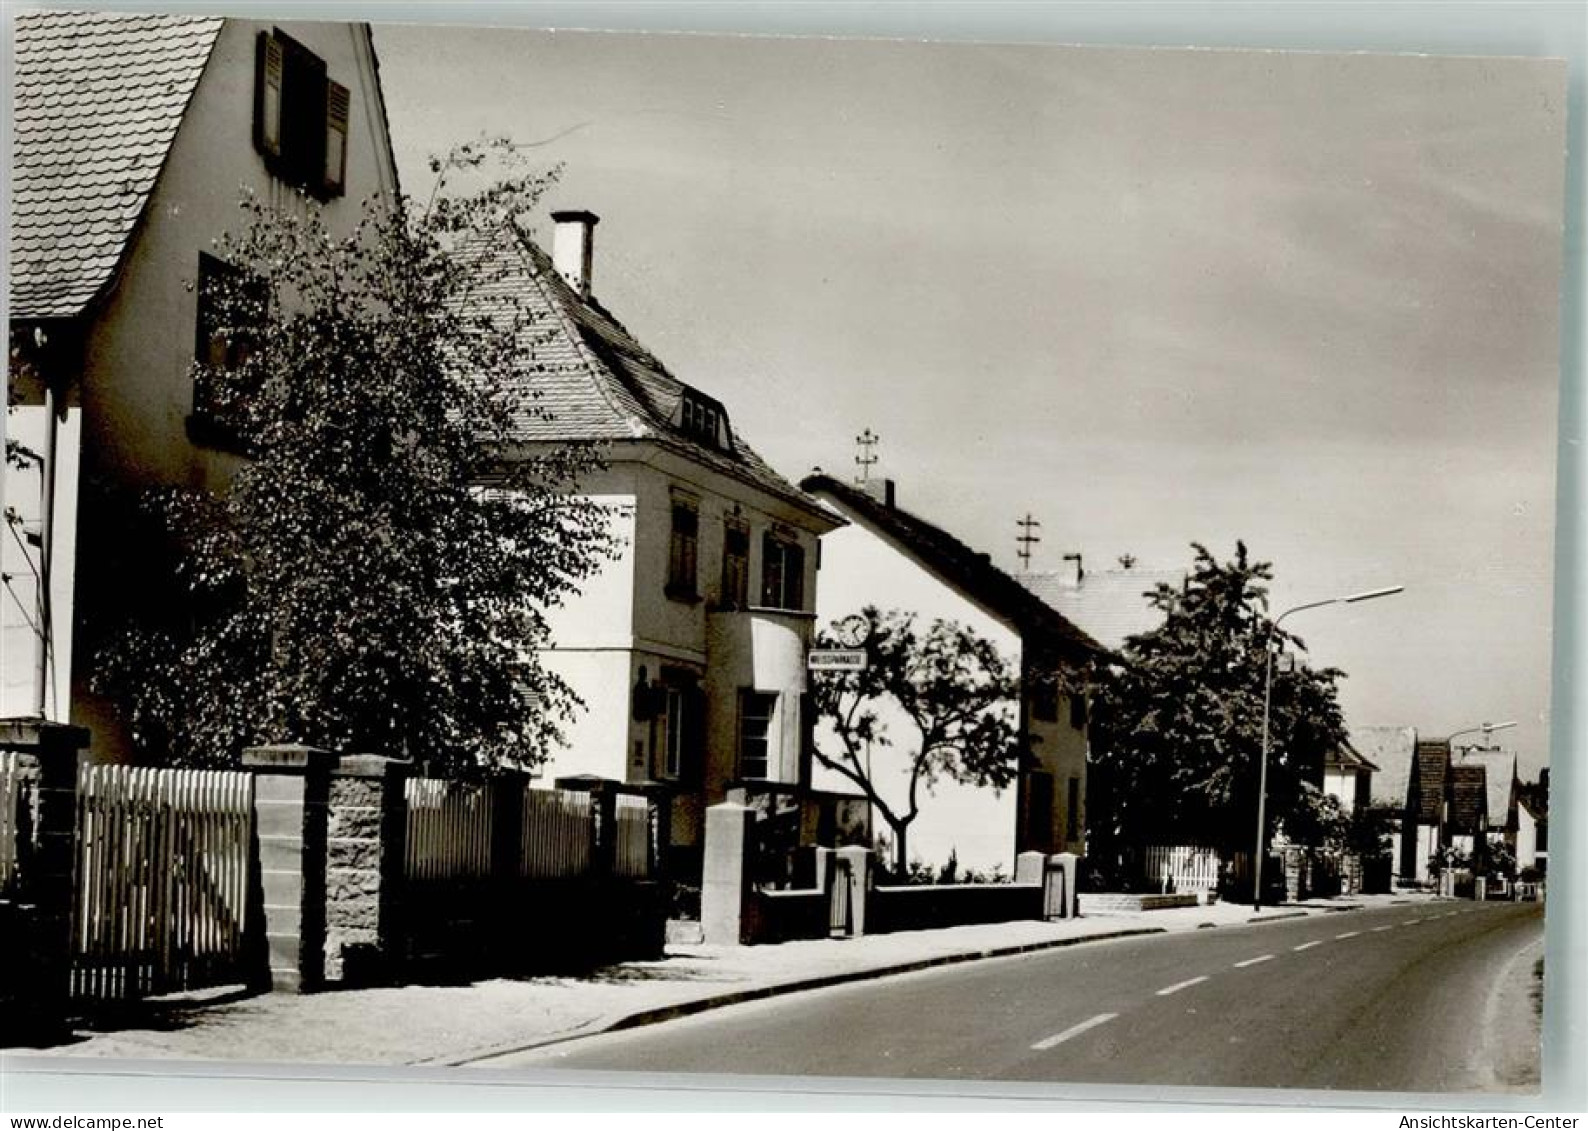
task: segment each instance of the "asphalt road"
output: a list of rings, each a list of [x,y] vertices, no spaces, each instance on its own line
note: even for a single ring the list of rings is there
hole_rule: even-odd
[[[1536,1031],[1527,1018],[1526,984],[1542,946],[1543,908],[1533,904],[1422,902],[1249,926],[1103,942],[942,968],[732,1007],[660,1025],[553,1046],[491,1065],[672,1072],[1428,1091],[1515,1090],[1536,1068]]]

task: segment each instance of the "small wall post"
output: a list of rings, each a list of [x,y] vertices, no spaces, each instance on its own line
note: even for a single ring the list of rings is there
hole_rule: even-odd
[[[1048,867],[1061,873],[1063,877],[1063,888],[1064,896],[1061,907],[1057,909],[1057,916],[1065,919],[1077,917],[1079,913],[1078,889],[1077,885],[1079,857],[1073,853],[1060,853],[1049,858]]]
[[[861,846],[848,846],[836,850],[836,856],[848,862],[848,873],[850,885],[850,905],[854,936],[858,937],[865,933],[866,917],[866,899],[870,884],[871,850]]]
[[[255,772],[255,823],[259,849],[259,900],[263,914],[264,953],[256,975],[260,987],[280,992],[300,992],[321,987],[325,973],[328,815],[331,771],[336,756],[327,751],[300,745],[274,745],[245,749],[242,766]]]

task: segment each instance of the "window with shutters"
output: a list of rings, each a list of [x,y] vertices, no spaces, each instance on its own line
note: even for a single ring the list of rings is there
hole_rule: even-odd
[[[763,566],[761,604],[769,608],[793,611],[804,611],[804,551],[792,537],[770,530],[763,538]]]
[[[722,582],[720,602],[722,607],[730,609],[743,609],[748,603],[749,567],[749,532],[747,527],[729,520],[724,529],[724,547],[722,563]]]
[[[672,505],[672,522],[670,535],[668,573],[665,592],[669,598],[690,601],[698,600],[697,581],[699,517],[697,503],[690,499],[675,496]]]
[[[350,89],[329,79],[325,62],[296,40],[277,29],[260,33],[257,40],[254,141],[273,175],[324,200],[345,194],[350,109]]]
[[[195,354],[192,427],[197,441],[223,447],[236,447],[243,398],[248,394],[245,371],[267,317],[268,289],[265,281],[232,264],[200,252],[196,288]]]

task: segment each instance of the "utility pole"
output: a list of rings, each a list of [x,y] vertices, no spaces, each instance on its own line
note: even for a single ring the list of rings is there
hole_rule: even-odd
[[[1023,570],[1030,571],[1031,547],[1041,541],[1040,536],[1035,535],[1033,531],[1040,528],[1041,523],[1035,521],[1028,511],[1024,518],[1017,521],[1017,527],[1020,531],[1016,538],[1018,547],[1017,554],[1021,561]]]
[[[868,481],[870,468],[880,460],[873,450],[880,441],[880,436],[876,435],[867,427],[862,434],[856,437],[856,443],[860,450],[855,457],[855,462],[860,468],[857,478],[857,483],[863,485]]]

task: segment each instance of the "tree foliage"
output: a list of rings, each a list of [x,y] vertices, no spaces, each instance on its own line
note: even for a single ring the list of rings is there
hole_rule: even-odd
[[[243,460],[220,490],[167,489],[142,499],[141,514],[167,555],[157,594],[97,658],[96,683],[125,706],[135,743],[149,756],[192,764],[227,764],[247,744],[283,741],[400,755],[450,767],[537,763],[577,701],[568,687],[539,663],[549,609],[577,588],[608,551],[603,512],[566,491],[594,457],[574,449],[528,454],[515,443],[515,423],[534,412],[533,314],[505,288],[494,288],[487,312],[474,299],[493,281],[469,247],[496,244],[542,192],[548,177],[522,173],[467,194],[436,194],[418,210],[405,201],[371,200],[353,230],[335,232],[319,208],[279,209],[245,197],[239,230],[216,241],[216,257],[231,265],[207,294],[227,347],[194,367],[195,387]],[[457,168],[478,170],[500,145],[467,145],[433,164],[438,183]]]
[[[813,699],[819,718],[832,735],[828,750],[818,744],[813,754],[820,764],[844,776],[863,792],[890,830],[897,874],[909,872],[908,829],[920,812],[921,793],[944,779],[998,790],[1012,784],[1018,771],[1018,747],[1015,721],[1019,679],[994,644],[961,624],[937,619],[924,626],[913,613],[869,607],[862,611],[870,626],[867,668],[856,672],[826,672],[813,677]],[[871,767],[874,752],[880,764],[897,767],[899,758],[886,756],[889,750],[903,757],[903,801]],[[817,647],[839,647],[833,627],[819,635]]]
[[[1305,652],[1303,639],[1284,629],[1275,630],[1268,616],[1267,584],[1273,577],[1270,563],[1252,560],[1240,542],[1233,560],[1220,563],[1204,546],[1194,545],[1193,569],[1183,588],[1159,584],[1148,599],[1163,615],[1162,624],[1125,642],[1120,661],[1101,677],[1092,713],[1089,852],[1107,860],[1149,843],[1201,843],[1229,850],[1250,848],[1255,831],[1265,672],[1265,649],[1271,640],[1276,651]],[[1306,782],[1320,780],[1323,757],[1348,737],[1337,699],[1338,670],[1274,664],[1266,832],[1287,821],[1306,837],[1325,834]]]

